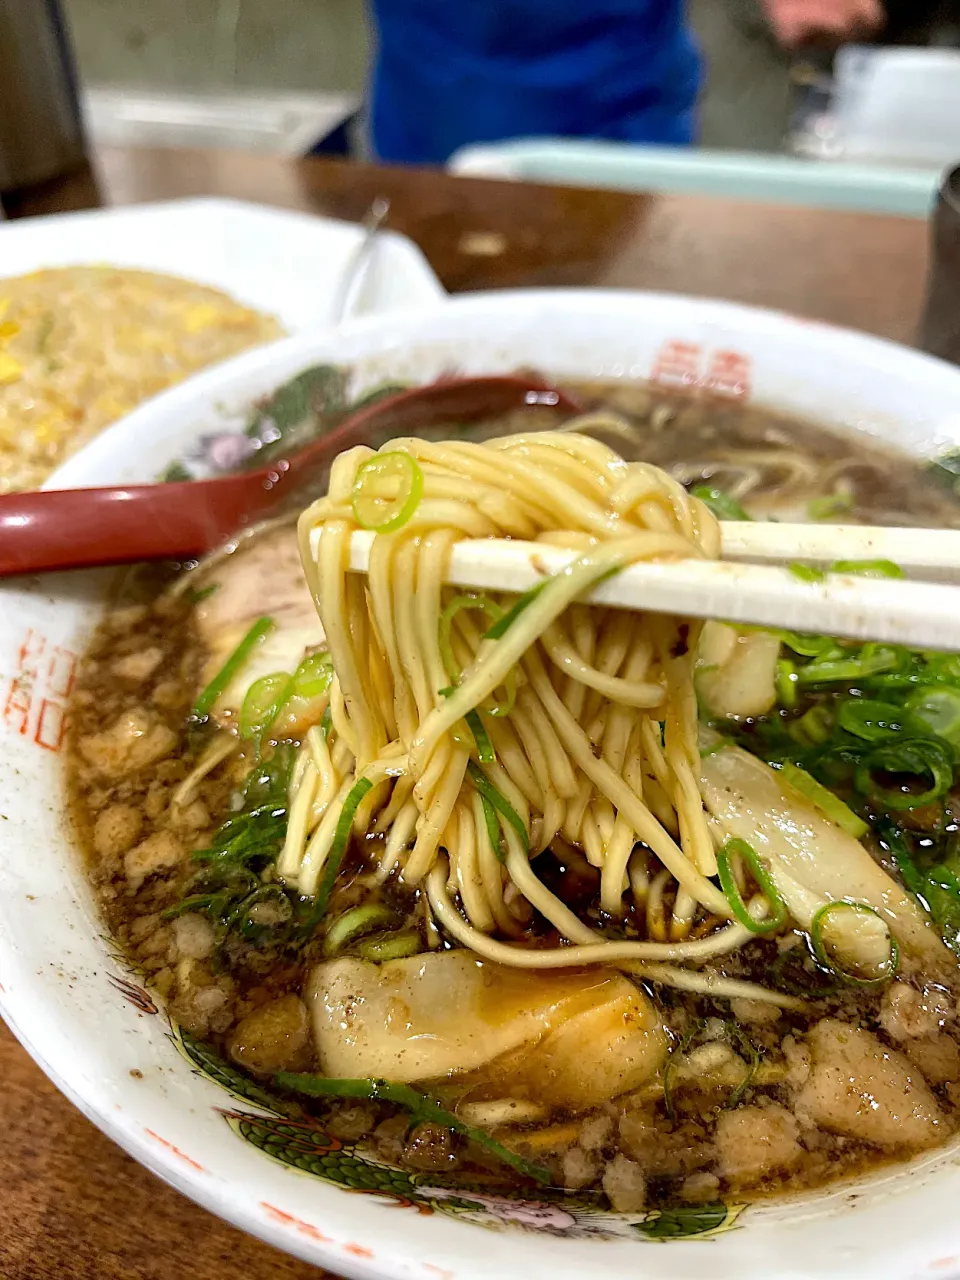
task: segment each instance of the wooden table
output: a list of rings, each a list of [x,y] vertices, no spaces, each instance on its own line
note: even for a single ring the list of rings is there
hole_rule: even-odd
[[[448,290],[554,285],[627,286],[719,297],[782,309],[910,342],[914,336],[924,287],[927,229],[918,221],[702,197],[636,194],[452,178],[439,171],[391,169],[317,159],[297,163],[233,152],[166,150],[105,150],[98,158],[96,178],[87,173],[30,196],[6,201],[10,216],[91,206],[101,200],[113,204],[215,194],[358,220],[378,193],[391,198],[390,225],[418,242]]]
[[[97,159],[97,169],[5,203],[10,217],[96,205],[215,194],[356,219],[379,193],[391,197],[390,224],[419,243],[448,290],[540,285],[632,286],[714,296],[776,307],[910,342],[916,328],[926,268],[926,226],[913,221],[684,196],[637,195],[451,178],[439,172],[377,168],[314,160],[294,164],[267,157],[215,152],[107,150]],[[315,1280],[323,1273],[274,1251],[212,1217],[163,1185],[115,1147],[61,1097],[0,1024],[0,1207],[0,1280],[236,1280]]]

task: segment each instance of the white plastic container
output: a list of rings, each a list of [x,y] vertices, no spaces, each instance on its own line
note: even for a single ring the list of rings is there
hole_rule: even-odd
[[[851,46],[840,50],[836,61],[833,112],[836,127],[833,142],[840,157],[847,161],[927,167],[947,166],[960,162],[960,50],[927,48],[878,48]]]

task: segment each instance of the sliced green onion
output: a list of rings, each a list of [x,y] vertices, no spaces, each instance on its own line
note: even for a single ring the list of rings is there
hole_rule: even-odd
[[[908,891],[918,899],[920,905],[936,924],[946,945],[955,952],[960,952],[960,880],[952,868],[940,863],[923,873],[918,867],[902,829],[889,819],[881,817],[877,820],[876,827],[884,846],[892,855],[901,878]]]
[[[381,452],[369,459],[358,469],[351,492],[351,502],[355,518],[362,528],[386,534],[396,532],[411,519],[422,497],[424,486],[423,472],[417,461],[408,454],[398,451]]]
[[[463,609],[480,610],[496,623],[503,615],[504,611],[500,605],[484,594],[467,594],[455,596],[446,606],[440,616],[438,640],[441,656],[448,675],[453,682],[458,682],[462,673],[453,655],[451,639],[452,626],[455,616]]]
[[[817,497],[807,504],[807,516],[811,521],[830,520],[835,516],[847,513],[853,509],[854,503],[853,495],[849,493],[836,493]]]
[[[889,946],[888,958],[879,967],[883,970],[876,977],[865,977],[840,963],[828,949],[825,931],[829,932],[831,920],[850,912],[877,918],[886,928],[886,923],[873,907],[864,903],[847,900],[839,900],[822,905],[814,914],[810,929],[810,940],[815,957],[820,964],[848,984],[869,988],[885,984],[895,975],[899,967],[900,955],[898,943],[887,927]]]
[[[691,491],[692,496],[703,502],[713,513],[718,519],[732,521],[750,521],[751,517],[747,513],[736,501],[723,491],[718,488],[704,485],[694,487]]]
[[[928,909],[941,932],[945,944],[955,952],[960,951],[960,880],[952,869],[942,864],[930,867],[918,892],[921,901]]]
[[[529,851],[529,838],[522,818],[497,788],[493,785],[475,762],[471,760],[467,764],[467,770],[476,789],[509,824],[514,828],[521,840],[525,850]]]
[[[905,575],[902,568],[891,560],[882,558],[871,560],[840,560],[833,563],[831,567],[832,572],[850,574],[875,578],[903,579]]]
[[[504,610],[499,604],[484,594],[467,594],[454,597],[446,606],[440,618],[438,638],[438,644],[445,669],[453,683],[459,682],[462,673],[453,654],[451,636],[453,620],[460,609],[475,609],[483,612],[496,623],[504,616]],[[504,717],[510,714],[516,699],[516,675],[511,671],[506,678],[503,688],[504,696],[501,701],[486,704],[483,709],[490,715]],[[482,638],[491,638],[489,631]]]
[[[327,858],[309,917],[308,926],[311,932],[326,911],[342,861],[348,845],[354,817],[361,802],[373,787],[373,782],[367,778],[360,778],[348,793],[338,819],[333,842]]]
[[[925,653],[924,657],[926,661],[926,674],[934,680],[960,683],[960,655],[955,654]]]
[[[502,836],[496,810],[488,798],[481,791],[480,798],[487,834],[494,852],[498,859],[503,863],[504,857],[502,845]]]
[[[820,657],[826,651],[835,647],[835,643],[831,638],[812,634],[808,634],[785,630],[774,630],[773,634],[779,636],[783,643],[795,653],[801,656],[810,657]]]
[[[492,763],[496,759],[495,752],[489,737],[475,708],[465,712],[464,719],[471,731],[480,761],[486,763]],[[438,691],[442,697],[451,697],[456,690],[452,687],[447,687]],[[456,741],[465,741],[461,736],[455,734]]]
[[[551,578],[547,578],[516,599],[513,605],[488,629],[483,638],[489,640],[496,640],[501,638],[516,619],[534,601],[550,582]]]
[[[331,657],[327,651],[319,651],[304,657],[293,676],[295,696],[310,698],[320,696],[328,690],[334,677],[334,671]]]
[[[222,922],[224,931],[228,931],[232,928],[238,928],[242,936],[249,941],[254,941],[269,935],[271,930],[288,923],[294,914],[294,905],[283,886],[276,883],[261,884],[245,899],[224,915]],[[262,923],[253,917],[252,912],[254,908],[269,902],[273,902],[276,919],[268,924]]]
[[[507,675],[502,686],[499,686],[495,693],[502,687],[503,697],[500,701],[484,703],[483,710],[489,715],[502,718],[509,716],[516,702],[517,686],[517,679],[515,670],[511,670]]]
[[[868,824],[850,809],[842,800],[803,769],[787,761],[781,767],[780,771],[785,780],[796,790],[806,797],[834,823],[855,839],[860,840],[869,829]]]
[[[844,699],[840,704],[837,717],[839,725],[849,733],[866,741],[879,742],[905,732],[916,732],[918,726],[904,710],[891,703],[869,699]]]
[[[895,650],[881,646],[873,646],[873,652],[867,656],[867,650],[872,646],[865,646],[858,657],[846,659],[820,659],[798,670],[798,682],[802,685],[841,683],[850,684],[877,674],[895,669],[899,662],[899,657]]]
[[[833,734],[834,719],[827,707],[822,704],[816,704],[808,709],[798,720],[792,722],[790,726],[792,736],[810,745],[817,746],[827,743]]]
[[[361,958],[374,963],[384,963],[392,960],[404,958],[418,954],[423,948],[421,937],[416,930],[404,930],[363,940],[357,947],[357,951]]]
[[[473,709],[466,713],[464,719],[470,728],[477,746],[478,758],[483,763],[492,763],[496,760],[495,752],[488,734],[477,711]]]
[[[220,583],[213,583],[203,588],[191,588],[186,592],[186,596],[190,603],[194,605],[198,604],[209,598],[218,591],[220,587]]]
[[[354,908],[337,917],[329,926],[324,937],[323,950],[325,956],[334,956],[357,938],[385,927],[395,922],[396,915],[389,907],[379,903],[368,903]]]
[[[786,566],[790,573],[796,578],[802,581],[814,583],[818,583],[824,581],[826,575],[825,571],[814,565],[810,565],[798,562],[790,562]]]
[[[947,793],[953,784],[954,772],[953,754],[948,744],[934,738],[894,739],[878,747],[858,765],[854,775],[854,786],[861,793],[887,809],[910,810],[924,807]],[[885,788],[874,778],[877,772],[906,775],[929,778],[930,786],[923,792],[913,793],[900,789]]]
[[[747,1090],[753,1082],[760,1064],[761,1056],[757,1047],[741,1028],[737,1024],[733,1023],[727,1026],[727,1036],[746,1055],[747,1061],[744,1065],[747,1069],[743,1079],[733,1091],[726,1105],[727,1109],[733,1109],[739,1104]]]
[[[890,818],[880,817],[876,821],[875,826],[882,843],[893,857],[897,869],[906,888],[915,895],[922,894],[925,877],[919,870],[902,831]]]
[[[911,715],[924,724],[937,736],[956,746],[960,746],[960,689],[940,683],[920,687],[908,696],[904,705]]]
[[[332,728],[332,710],[329,702],[322,715],[319,727],[326,741],[329,737]]]
[[[483,1130],[465,1123],[434,1099],[413,1089],[408,1085],[377,1079],[330,1079],[318,1075],[282,1072],[273,1077],[276,1087],[313,1097],[334,1097],[371,1100],[397,1105],[410,1113],[412,1125],[430,1123],[459,1134],[509,1165],[522,1175],[543,1183],[551,1181],[549,1171],[524,1159],[499,1143]]]
[[[775,684],[779,702],[785,709],[792,710],[797,706],[797,689],[796,664],[785,658],[780,658],[776,664]]]
[[[277,672],[260,677],[248,689],[241,707],[239,718],[239,732],[242,737],[250,739],[260,739],[271,727],[294,689],[294,680],[287,673]]]
[[[786,905],[752,847],[745,840],[734,838],[726,841],[717,854],[717,865],[720,884],[736,920],[751,932],[760,935],[771,933],[781,928],[785,923],[788,915]],[[731,858],[738,854],[746,863],[755,882],[769,902],[770,913],[764,920],[755,920],[750,914],[744,901],[731,868]]]
[[[199,696],[192,712],[192,718],[196,720],[204,719],[247,660],[255,647],[275,627],[272,618],[263,615],[254,623],[221,668]]]
[[[852,783],[855,771],[870,754],[870,747],[864,743],[852,742],[848,743],[840,742],[825,747],[807,758],[808,771],[814,771],[817,778],[823,780],[825,785],[832,787],[841,783]]]

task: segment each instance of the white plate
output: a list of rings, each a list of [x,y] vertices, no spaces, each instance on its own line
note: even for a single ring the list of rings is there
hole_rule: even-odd
[[[176,201],[20,220],[0,224],[0,279],[47,267],[83,264],[108,264],[169,273],[222,289],[245,304],[277,316],[291,334],[328,325],[341,276],[364,235],[358,224],[226,199],[212,198]],[[434,304],[447,296],[419,249],[404,236],[384,230],[355,301],[354,315]]]
[[[150,1013],[125,973],[100,932],[90,893],[64,829],[59,735],[74,664],[99,613],[102,577],[90,573],[4,587],[0,620],[0,1004],[16,1033],[60,1088],[136,1158],[206,1207],[274,1244],[343,1274],[389,1280],[577,1280],[596,1275],[618,1280],[888,1280],[960,1280],[960,1174],[955,1147],[857,1184],[766,1207],[750,1206],[731,1229],[708,1240],[645,1241],[640,1215],[611,1219],[544,1206],[523,1212],[523,1224],[509,1223],[510,1207],[489,1198],[470,1212],[420,1187],[426,1213],[385,1198],[352,1194],[271,1160],[235,1135],[217,1108],[255,1112],[192,1071],[172,1046],[162,1014]],[[498,372],[529,364],[569,376],[654,377],[669,384],[708,385],[721,394],[757,400],[880,437],[927,457],[947,442],[960,443],[960,371],[878,340],[733,305],[643,294],[558,291],[461,297],[432,312],[359,320],[336,334],[297,337],[238,358],[162,396],[104,434],[63,468],[54,482],[76,484],[147,479],[218,421],[221,404],[234,410],[313,360],[351,363],[359,390],[387,377],[428,380],[450,366]]]

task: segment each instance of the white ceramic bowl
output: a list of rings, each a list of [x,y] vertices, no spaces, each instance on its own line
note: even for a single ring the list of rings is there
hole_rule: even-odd
[[[172,1041],[169,1026],[105,939],[64,821],[60,735],[75,662],[100,611],[104,574],[82,574],[4,586],[0,633],[0,1010],[49,1076],[89,1117],[145,1165],[206,1207],[284,1249],[348,1275],[397,1280],[526,1280],[530,1276],[677,1280],[783,1280],[867,1276],[872,1280],[960,1279],[960,1178],[956,1147],[857,1184],[771,1206],[750,1206],[704,1238],[652,1242],[672,1224],[544,1205],[519,1211],[495,1200],[454,1202],[427,1182],[410,1191],[420,1210],[396,1196],[354,1194],[264,1155],[248,1139],[276,1128],[276,1120],[194,1071]],[[719,303],[641,294],[562,291],[458,298],[433,311],[358,321],[334,334],[292,338],[207,372],[141,408],[74,457],[50,482],[56,486],[148,480],[254,398],[317,359],[352,365],[358,390],[387,377],[427,381],[444,370],[503,371],[530,364],[561,376],[634,377],[704,385],[888,440],[925,457],[960,441],[960,371],[903,349],[821,325]],[[289,1131],[285,1147],[316,1167],[353,1158],[330,1151],[321,1136]]]

